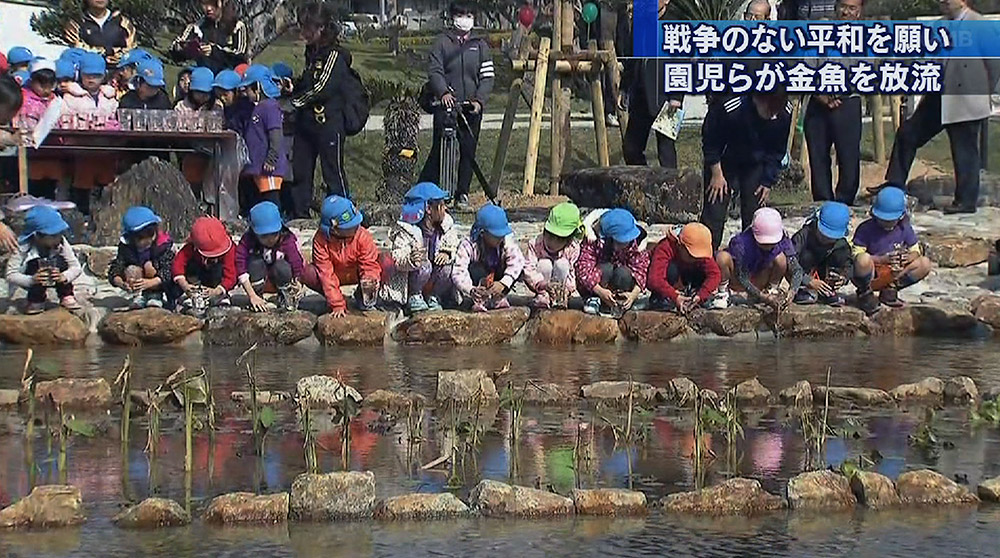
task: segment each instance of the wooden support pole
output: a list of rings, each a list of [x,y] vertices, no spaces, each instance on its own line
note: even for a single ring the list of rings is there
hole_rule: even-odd
[[[874,150],[875,162],[879,164],[884,164],[886,159],[885,146],[885,139],[883,121],[884,114],[883,107],[883,99],[881,95],[875,94],[870,97],[870,110],[872,118],[872,127]]]
[[[546,75],[548,56],[551,42],[549,38],[543,37],[540,42],[540,53],[539,62],[535,71],[535,79],[527,146],[523,192],[527,195],[533,195],[537,166],[542,115],[546,85]]]
[[[791,157],[791,155],[797,130],[800,113],[803,105],[809,102],[809,96],[803,97],[792,99],[792,110],[790,127],[787,140],[786,151]]]
[[[493,166],[489,179],[494,191],[498,192],[505,164],[511,136],[515,121],[520,98],[523,94],[524,81],[522,76],[513,81],[510,90],[495,154]],[[518,46],[518,53],[515,60],[522,60],[527,56],[530,40],[523,40]]]
[[[901,110],[902,100],[901,96],[895,95],[889,96],[890,102],[890,108],[894,134],[898,130],[901,124]]]
[[[569,53],[574,51],[575,33],[575,14],[574,3],[568,0],[553,0],[557,2],[562,2],[561,15],[562,24],[561,27],[561,41],[558,46],[565,53]]]
[[[600,68],[598,67],[589,76],[591,91],[592,108],[598,160],[601,167],[606,167],[610,166],[608,138],[604,107],[603,84],[602,86]],[[597,44],[596,40],[590,40],[588,46],[588,50],[593,53],[597,48]]]
[[[619,102],[621,98],[621,71],[613,41],[611,39],[603,41],[602,48],[610,54],[608,63],[605,67],[605,71],[609,72],[609,82],[611,86],[611,91],[604,94],[611,94],[615,107],[615,111],[619,124],[619,132],[624,146],[624,138],[627,125],[627,112],[623,110]]]
[[[19,194],[23,195],[28,193],[28,172],[27,149],[23,142],[19,142],[17,149],[18,177]]]
[[[562,59],[551,60],[550,55],[550,62],[554,72],[561,73],[589,73],[601,62],[587,60],[573,61]],[[512,69],[517,72],[530,71],[535,69],[537,64],[537,59],[530,59],[532,60],[512,61]]]
[[[549,191],[558,187],[559,173],[556,169],[561,169],[562,139],[561,130],[558,124],[564,109],[564,100],[561,77],[556,71],[553,75],[551,90],[550,125],[550,178]],[[555,21],[554,26],[553,47],[549,55],[549,61],[554,68],[556,59],[561,57],[562,39],[564,33],[563,18],[563,10],[567,8],[563,0],[554,0],[553,4]],[[540,54],[535,53],[535,60],[529,61],[534,65]],[[572,26],[568,29],[572,32]]]

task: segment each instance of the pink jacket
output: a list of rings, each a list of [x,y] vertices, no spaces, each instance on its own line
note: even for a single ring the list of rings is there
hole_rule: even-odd
[[[64,113],[69,114],[97,114],[108,118],[107,129],[119,129],[121,125],[115,120],[118,107],[118,102],[115,89],[108,85],[101,86],[96,99],[92,96],[78,83],[71,83],[63,98],[65,104]]]
[[[54,95],[46,99],[39,97],[30,87],[23,89],[23,103],[17,117],[19,126],[26,128],[34,128],[45,112],[48,107],[55,98]]]
[[[528,248],[525,252],[525,266],[523,278],[526,285],[533,291],[537,292],[539,284],[543,281],[543,276],[536,270],[539,260],[550,260],[554,262],[560,260],[565,260],[569,263],[570,271],[564,283],[569,292],[574,292],[576,288],[576,277],[575,268],[580,256],[581,246],[580,241],[575,239],[560,252],[553,254],[546,249],[543,238],[544,233],[537,236],[535,240],[529,244]]]
[[[489,256],[481,250],[481,243],[467,236],[459,245],[452,270],[452,278],[456,289],[464,296],[468,296],[474,286],[470,271],[470,264],[474,262],[484,262]],[[524,256],[512,234],[505,237],[496,257],[503,261],[504,266],[503,277],[498,280],[509,290],[521,276],[524,269],[525,261]]]

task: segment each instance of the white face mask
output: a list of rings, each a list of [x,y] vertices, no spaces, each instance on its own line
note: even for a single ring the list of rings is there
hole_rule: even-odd
[[[456,16],[453,21],[456,29],[462,32],[467,32],[471,31],[474,26],[474,16],[470,15],[465,15],[461,16]]]

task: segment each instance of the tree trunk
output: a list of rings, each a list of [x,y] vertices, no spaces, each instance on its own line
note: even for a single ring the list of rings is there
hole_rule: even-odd
[[[292,6],[285,0],[249,0],[244,6],[244,11],[247,15],[245,21],[248,27],[248,34],[250,38],[250,53],[251,58],[263,51],[266,47],[288,30],[294,23],[294,14]]]

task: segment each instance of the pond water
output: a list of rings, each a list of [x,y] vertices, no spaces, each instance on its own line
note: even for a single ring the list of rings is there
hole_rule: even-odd
[[[237,490],[284,491],[304,468],[302,441],[289,411],[284,411],[261,459],[252,454],[247,417],[228,401],[230,391],[246,389],[243,373],[233,363],[241,351],[188,347],[133,350],[134,388],[154,387],[180,366],[210,368],[217,400],[225,403],[216,434],[197,434],[189,489],[183,472],[184,442],[178,414],[164,416],[158,458],[145,454],[147,425],[143,416],[133,420],[131,447],[123,459],[116,422],[108,417],[89,417],[108,429],[96,438],[73,438],[68,451],[66,478],[81,489],[90,521],[75,530],[0,534],[0,556],[523,556],[929,556],[1000,555],[994,538],[1000,523],[1000,508],[869,513],[862,511],[837,515],[778,514],[756,519],[694,519],[653,512],[648,518],[620,520],[571,519],[527,522],[477,519],[396,524],[344,523],[263,528],[211,528],[198,523],[183,529],[140,533],[117,530],[108,520],[127,502],[156,494],[184,502],[189,493],[196,518],[212,496]],[[364,394],[382,388],[433,395],[438,370],[464,368],[498,370],[510,361],[510,377],[516,386],[528,379],[576,387],[596,381],[632,378],[659,386],[682,374],[717,392],[753,376],[774,391],[803,379],[822,384],[829,368],[833,384],[889,388],[928,376],[969,375],[986,391],[1000,385],[1000,345],[990,341],[935,341],[923,339],[779,340],[763,337],[758,341],[702,339],[664,345],[558,349],[518,346],[483,348],[390,347],[375,349],[294,348],[260,349],[257,359],[259,389],[292,390],[297,379],[312,374],[338,374]],[[435,460],[449,444],[449,424],[437,413],[425,414],[419,446],[409,445],[406,419],[394,423],[368,410],[351,424],[349,469],[375,472],[378,497],[453,489],[462,497],[483,477],[566,492],[575,487],[634,487],[653,499],[695,487],[691,412],[665,408],[642,414],[636,422],[643,438],[631,449],[616,448],[612,423],[621,423],[621,414],[578,407],[562,409],[525,409],[518,443],[511,444],[509,412],[485,413],[479,420],[490,427],[459,469],[421,471],[419,465]],[[971,484],[1000,474],[1000,435],[993,429],[971,427],[965,410],[951,409],[937,413],[932,427],[944,444],[933,450],[917,448],[907,440],[926,422],[923,411],[830,412],[839,436],[829,439],[824,462],[834,466],[862,455],[876,457],[874,469],[893,478],[909,469],[928,467]],[[767,490],[780,494],[788,478],[803,470],[805,440],[784,409],[775,408],[746,413],[736,468],[741,475],[760,479]],[[42,378],[64,376],[114,379],[128,350],[103,348],[37,351]],[[0,506],[30,492],[22,418],[9,413],[0,415]],[[322,471],[341,470],[340,430],[329,426],[318,435]],[[43,437],[33,444],[36,484],[58,481],[59,471]],[[25,353],[0,349],[0,388],[17,388]],[[710,442],[719,458],[707,464],[706,485],[718,482],[729,474],[724,438],[717,433]],[[577,461],[578,432],[593,430],[585,462]]]

